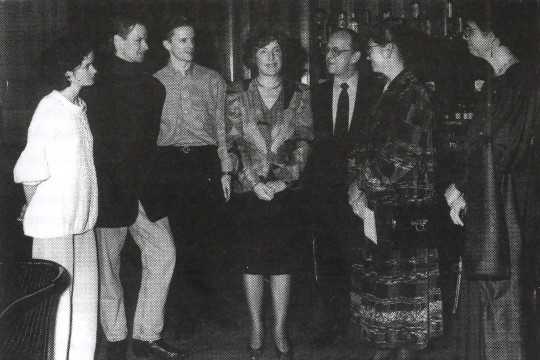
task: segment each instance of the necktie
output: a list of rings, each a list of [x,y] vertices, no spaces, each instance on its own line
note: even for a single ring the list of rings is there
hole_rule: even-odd
[[[340,138],[346,136],[348,132],[349,114],[349,98],[347,90],[349,85],[346,83],[341,83],[341,92],[338,99],[335,126],[334,132],[334,136]]]

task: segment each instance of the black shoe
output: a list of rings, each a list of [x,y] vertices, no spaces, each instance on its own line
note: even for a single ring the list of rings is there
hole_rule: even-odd
[[[106,351],[106,359],[109,360],[126,360],[127,358],[127,341],[125,338],[124,340],[111,342],[107,340]]]
[[[132,350],[136,357],[148,357],[152,356],[161,359],[182,359],[188,355],[171,346],[166,343],[161,339],[155,341],[149,342],[136,339],[133,339],[132,344]]]
[[[247,347],[248,355],[248,359],[251,360],[258,360],[262,357],[264,350],[264,344],[259,347],[258,349],[253,349],[248,343]]]

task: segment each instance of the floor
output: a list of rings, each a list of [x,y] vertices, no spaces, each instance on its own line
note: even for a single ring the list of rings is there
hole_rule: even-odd
[[[240,276],[232,286],[233,302],[234,306],[229,310],[234,318],[238,319],[238,325],[225,331],[221,329],[212,323],[202,323],[197,329],[193,338],[186,340],[175,339],[174,332],[166,323],[163,338],[171,344],[189,352],[188,360],[212,360],[247,359],[246,347],[249,336],[249,321]],[[296,360],[368,360],[372,353],[371,349],[360,346],[353,327],[347,337],[342,338],[326,349],[317,349],[309,344],[313,333],[309,313],[312,313],[303,301],[309,296],[309,291],[297,284],[307,284],[306,278],[309,274],[300,274],[296,279],[296,293],[305,294],[292,301],[289,323],[291,342],[293,347]],[[132,320],[140,272],[140,266],[137,261],[138,249],[128,241],[123,255],[124,259],[122,271],[126,302],[128,309],[128,322]],[[445,344],[444,339],[438,339],[432,343],[430,347],[419,354],[419,359],[450,359],[450,351]],[[275,359],[276,354],[270,335],[265,338],[265,351],[261,360]],[[101,333],[98,339],[97,360],[105,359],[104,353],[105,343],[104,337]],[[267,320],[267,335],[271,334],[271,322]],[[271,319],[271,309],[267,306],[266,318]],[[129,350],[129,359],[137,359]]]

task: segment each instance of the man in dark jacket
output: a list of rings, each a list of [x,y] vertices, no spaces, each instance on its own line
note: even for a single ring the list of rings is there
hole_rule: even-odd
[[[315,258],[317,266],[317,287],[323,306],[320,328],[313,341],[314,346],[327,346],[346,332],[350,318],[351,262],[350,255],[352,249],[360,247],[363,239],[362,224],[352,211],[348,203],[348,153],[362,138],[366,118],[372,105],[373,80],[367,71],[358,71],[358,64],[361,57],[359,36],[348,29],[340,29],[329,36],[326,58],[327,68],[332,77],[327,81],[314,87],[312,94],[312,103],[314,127],[314,137],[313,150],[306,171],[306,186],[309,198],[312,203],[310,217],[315,240]]]
[[[182,354],[161,340],[164,318],[164,307],[175,264],[175,248],[157,184],[154,169],[161,112],[166,92],[160,83],[144,71],[141,64],[148,49],[145,26],[135,18],[125,16],[117,20],[113,39],[115,55],[111,62],[105,65],[95,86],[87,97],[89,120],[94,138],[94,148],[99,194],[99,212],[96,228],[100,269],[100,314],[102,327],[108,341],[107,354],[108,359],[125,359],[127,346],[127,328],[123,295],[119,274],[120,256],[128,230],[141,250],[142,278],[134,321],[132,348],[136,356],[153,356],[159,358],[181,358]]]

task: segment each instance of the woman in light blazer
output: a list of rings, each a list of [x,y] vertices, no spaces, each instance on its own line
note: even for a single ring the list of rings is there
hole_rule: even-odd
[[[262,320],[262,305],[265,274],[269,276],[274,310],[274,338],[278,359],[292,359],[292,351],[286,335],[286,321],[291,279],[295,266],[295,244],[300,238],[302,229],[297,209],[302,175],[310,149],[309,144],[312,137],[312,119],[308,86],[282,78],[282,69],[286,39],[280,33],[266,29],[249,39],[246,45],[246,63],[254,70],[255,78],[232,84],[228,92],[227,105],[230,147],[232,156],[237,162],[237,176],[233,188],[235,209],[242,249],[242,261],[245,289],[252,321],[251,335],[248,347],[250,359],[257,359],[262,355],[264,340],[264,326]]]

